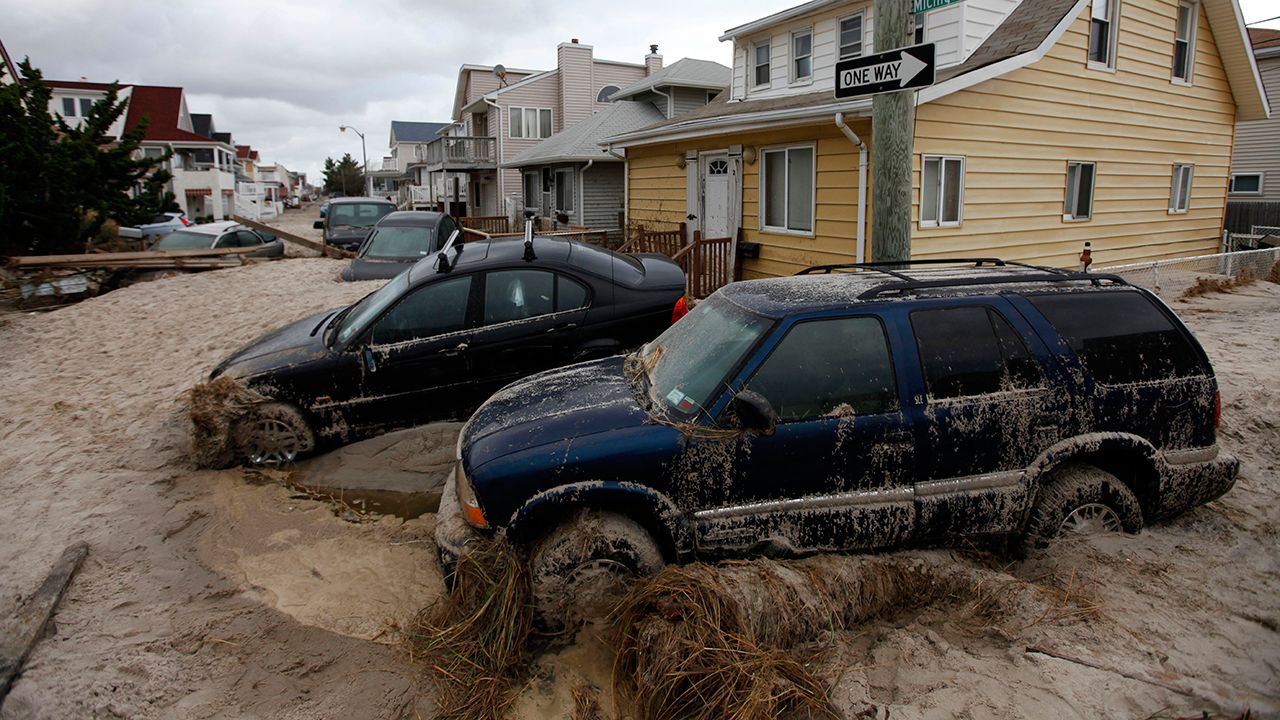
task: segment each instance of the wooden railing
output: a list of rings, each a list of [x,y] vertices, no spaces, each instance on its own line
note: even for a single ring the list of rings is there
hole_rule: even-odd
[[[416,145],[415,152],[416,158],[430,166],[474,166],[491,165],[495,163],[495,142],[493,137],[443,137],[424,145]]]
[[[482,231],[488,234],[503,234],[511,232],[508,216],[465,216],[456,218],[464,228],[469,228]]]
[[[673,257],[687,245],[686,234],[687,229],[685,223],[680,223],[677,229],[668,230],[646,229],[642,224],[636,227],[630,239],[618,248],[618,252],[641,253],[657,253]]]
[[[703,299],[733,280],[735,247],[734,238],[702,238],[700,231],[695,231],[693,241],[680,250],[673,258],[686,273],[686,294],[693,299]]]

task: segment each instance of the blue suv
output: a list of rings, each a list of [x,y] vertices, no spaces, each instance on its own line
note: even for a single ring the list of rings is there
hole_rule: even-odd
[[[1139,531],[1142,526],[1217,498],[1233,485],[1239,462],[1215,444],[1220,401],[1212,368],[1201,346],[1174,313],[1152,294],[1111,275],[1069,272],[986,259],[947,261],[814,267],[799,276],[734,283],[717,292],[652,342],[634,353],[541,373],[500,390],[473,415],[459,437],[457,467],[441,508],[436,536],[447,569],[471,538],[500,530],[530,550],[538,612],[553,618],[557,603],[622,575],[651,573],[666,563],[720,557],[879,549],[910,544],[943,544],[974,536],[1014,536],[1039,546],[1065,530]]]

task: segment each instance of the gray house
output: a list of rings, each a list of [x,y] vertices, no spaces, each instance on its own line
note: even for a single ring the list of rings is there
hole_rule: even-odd
[[[1280,225],[1280,112],[1274,111],[1269,119],[1237,122],[1228,196],[1227,228],[1234,232],[1250,232],[1252,224]],[[1251,28],[1248,32],[1260,77],[1267,94],[1273,101],[1280,96],[1280,30]]]
[[[625,159],[602,145],[604,138],[647,127],[706,104],[730,84],[731,68],[713,62],[685,58],[626,87],[606,87],[601,89],[600,98],[609,102],[602,109],[519,154],[501,167],[520,170],[522,195],[525,207],[547,218],[559,218],[561,224],[587,226],[594,230],[607,230],[614,241],[621,241],[625,214]]]

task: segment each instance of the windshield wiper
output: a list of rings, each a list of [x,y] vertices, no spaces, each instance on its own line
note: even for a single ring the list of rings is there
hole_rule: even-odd
[[[330,345],[330,333],[338,327],[341,322],[357,303],[353,303],[342,310],[334,314],[325,327],[324,340],[326,345]]]

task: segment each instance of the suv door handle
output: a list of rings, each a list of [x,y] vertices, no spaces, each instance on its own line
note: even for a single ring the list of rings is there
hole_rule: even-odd
[[[469,343],[463,342],[458,344],[455,348],[446,348],[439,351],[440,355],[451,356],[455,356],[465,352],[469,347]]]

